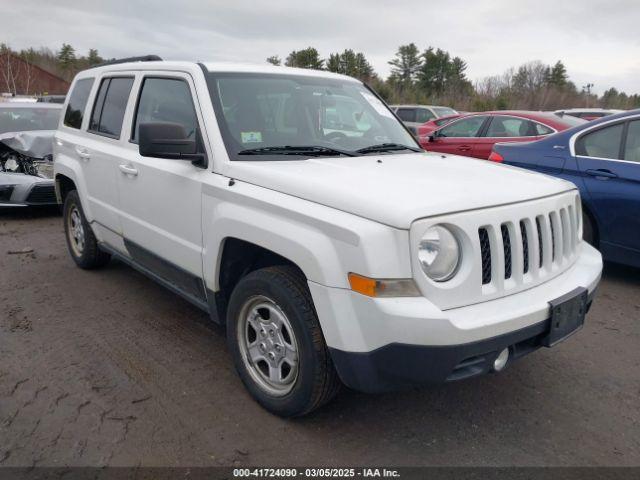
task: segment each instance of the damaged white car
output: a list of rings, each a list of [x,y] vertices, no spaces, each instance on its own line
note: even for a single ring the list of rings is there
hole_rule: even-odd
[[[60,117],[61,105],[54,104],[0,103],[0,207],[47,205],[56,205],[54,185],[52,178],[53,166],[52,156],[53,136]]]

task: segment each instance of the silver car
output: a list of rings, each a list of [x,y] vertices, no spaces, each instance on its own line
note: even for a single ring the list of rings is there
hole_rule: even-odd
[[[53,145],[53,136],[59,121],[62,105],[50,103],[27,103],[8,102],[0,104],[0,207],[28,206],[33,205],[53,205],[57,203],[54,190],[52,153]]]
[[[417,135],[419,126],[426,122],[438,118],[458,114],[459,112],[449,107],[425,105],[390,105],[390,107],[410,131],[415,135]]]

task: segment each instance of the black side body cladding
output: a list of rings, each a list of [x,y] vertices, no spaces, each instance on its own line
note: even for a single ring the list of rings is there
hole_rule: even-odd
[[[206,303],[206,298],[204,286],[202,279],[167,261],[130,240],[124,239],[124,244],[132,259],[143,267],[151,271],[156,275],[166,280],[180,290],[191,296],[199,301]]]
[[[183,298],[210,315],[211,320],[220,324],[219,310],[216,302],[217,294],[209,289],[205,290],[204,283],[202,279],[159,257],[133,242],[125,239],[125,245],[131,256],[124,255],[105,244],[100,244],[100,248],[109,253],[114,257]]]

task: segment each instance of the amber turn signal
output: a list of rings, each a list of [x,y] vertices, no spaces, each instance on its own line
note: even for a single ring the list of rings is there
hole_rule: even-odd
[[[412,279],[373,279],[353,273],[349,273],[348,277],[351,290],[366,296],[373,297],[411,297],[420,296],[420,293],[415,283]]]

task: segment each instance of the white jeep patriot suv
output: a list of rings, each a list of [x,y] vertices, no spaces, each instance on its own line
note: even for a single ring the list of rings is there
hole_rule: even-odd
[[[282,416],[304,415],[332,399],[341,384],[367,392],[457,380],[504,369],[509,363],[542,346],[550,347],[581,328],[602,272],[601,254],[582,240],[581,200],[574,184],[491,162],[421,151],[410,133],[372,90],[353,78],[324,72],[281,67],[161,61],[157,58],[138,58],[85,70],[75,77],[54,142],[56,193],[64,208],[64,224],[70,255],[80,268],[99,268],[115,256],[209,313],[213,320],[227,326],[228,343],[237,369],[249,392],[268,410]]]

